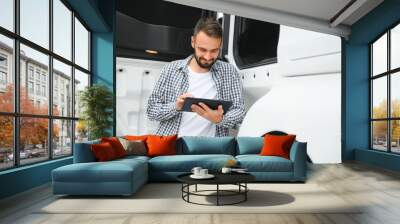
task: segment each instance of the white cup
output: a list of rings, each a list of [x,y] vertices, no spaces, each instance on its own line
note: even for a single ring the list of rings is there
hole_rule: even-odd
[[[200,171],[202,170],[202,167],[196,167],[192,168],[191,172],[195,175],[199,176],[200,175],[201,175]]]
[[[208,169],[201,169],[200,172],[200,176],[207,176],[208,174]]]
[[[229,173],[233,170],[231,168],[227,167],[222,167],[222,168],[221,172],[224,173]]]

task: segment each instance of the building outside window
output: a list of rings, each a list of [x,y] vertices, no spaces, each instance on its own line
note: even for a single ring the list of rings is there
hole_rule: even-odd
[[[2,132],[0,132],[0,156],[0,170],[8,169],[61,157],[72,155],[74,141],[87,140],[86,127],[78,122],[79,114],[73,112],[71,107],[66,109],[56,106],[59,94],[63,94],[63,100],[66,105],[71,105],[79,101],[79,92],[82,85],[89,85],[89,81],[82,84],[82,80],[89,80],[91,74],[90,67],[90,32],[87,27],[62,0],[51,0],[52,4],[47,0],[24,1],[19,1],[19,12],[15,14],[13,10],[9,12],[17,23],[17,29],[6,27],[0,22],[0,26],[8,31],[0,30],[0,83],[12,87],[0,91],[0,98],[7,97],[6,101],[0,100],[0,112],[8,112],[0,114],[0,122],[2,126]],[[20,67],[18,75],[20,92],[18,100],[14,98],[14,91],[15,87],[13,69],[16,65]],[[1,7],[6,11],[14,8],[14,1],[5,1],[3,5],[12,4],[7,7]],[[71,88],[65,88],[66,85],[80,85],[73,93]],[[53,82],[53,90],[47,93],[51,78]],[[64,59],[60,62],[53,58],[53,53]],[[54,98],[53,113],[49,110],[50,102]],[[63,90],[58,85],[59,79],[63,80]],[[18,113],[13,110],[15,104],[21,109]],[[14,53],[18,55],[19,61],[13,61]],[[78,77],[73,81],[73,73],[79,73]],[[14,134],[14,125],[17,125],[18,133]],[[32,138],[31,132],[40,133]],[[53,24],[52,30],[48,27]],[[53,45],[53,50],[50,45],[51,41]],[[16,34],[11,36],[9,32]],[[71,59],[74,54],[75,60]],[[17,161],[15,157],[20,157]],[[39,11],[44,13],[37,14]],[[14,47],[18,44],[18,48]],[[62,115],[62,119],[58,116]]]
[[[34,79],[34,74],[33,67],[31,66],[29,66],[29,72],[28,70],[29,79],[32,80]]]
[[[42,96],[46,97],[46,86],[43,86],[42,84]]]
[[[0,91],[5,91],[7,83],[7,56],[2,54],[0,54]]]
[[[7,75],[4,71],[0,71],[0,84],[5,85],[6,85],[7,81]]]
[[[29,94],[34,94],[34,83],[31,81],[29,81],[28,84],[28,88]]]
[[[39,95],[41,94],[40,89],[40,84],[36,84],[36,95],[40,96]]]
[[[40,70],[37,69],[36,72],[36,80],[39,81],[40,81],[40,73],[41,75]]]
[[[58,91],[59,90],[55,89],[53,94],[54,98],[54,102],[52,103],[57,104],[58,102]]]
[[[7,59],[6,55],[0,54],[0,67],[2,68],[6,68],[7,66]]]
[[[42,76],[42,82],[46,82],[46,78],[47,74],[43,73],[42,74],[41,78]]]

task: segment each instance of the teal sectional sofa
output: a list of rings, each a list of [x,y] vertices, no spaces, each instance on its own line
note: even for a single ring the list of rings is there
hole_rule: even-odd
[[[152,157],[140,156],[130,156],[108,162],[96,162],[89,145],[100,142],[96,141],[75,144],[74,163],[52,170],[52,185],[54,194],[83,195],[132,195],[143,185],[149,181],[155,182],[168,181],[176,181],[176,177],[181,174],[190,172],[193,167],[199,166],[208,169],[212,172],[219,172],[222,167],[226,165],[228,160],[236,160],[241,167],[246,169],[256,177],[256,181],[263,182],[274,182],[278,181],[293,182],[304,182],[306,179],[307,147],[305,143],[295,141],[291,148],[290,159],[273,156],[258,156],[263,145],[263,137],[182,137],[177,140],[177,155]]]

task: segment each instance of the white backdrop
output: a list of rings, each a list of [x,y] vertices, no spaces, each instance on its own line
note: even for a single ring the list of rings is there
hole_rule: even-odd
[[[155,83],[158,79],[162,68],[165,64],[164,62],[159,62],[144,60],[121,58],[117,58],[117,81],[116,85],[117,89],[116,93],[117,95],[117,135],[123,135],[132,134],[132,135],[153,133],[157,127],[157,122],[148,121],[146,114],[146,110],[147,100]]]
[[[314,163],[341,163],[341,41],[338,37],[290,27],[280,26],[280,34],[278,48],[278,63],[238,71],[243,77],[244,95],[248,111],[237,136],[259,136],[271,130],[279,130],[297,135],[298,140],[307,142],[308,154]],[[232,34],[231,38],[228,57],[230,62],[234,63],[233,57]],[[234,21],[232,15],[231,20],[231,31]]]
[[[238,71],[243,78],[244,96],[248,112],[238,132],[230,132],[242,136],[259,136],[271,130],[280,130],[297,135],[297,140],[308,142],[308,154],[314,163],[341,163],[341,41],[338,37],[290,27],[281,26],[278,50],[278,63]],[[117,58],[117,135],[154,133],[158,123],[147,120],[145,110],[148,96],[159,76],[161,69],[166,63],[143,60]],[[232,43],[233,37],[230,33],[228,60],[234,65]],[[232,16],[230,30],[233,31],[234,16]],[[122,68],[122,73],[118,70]]]

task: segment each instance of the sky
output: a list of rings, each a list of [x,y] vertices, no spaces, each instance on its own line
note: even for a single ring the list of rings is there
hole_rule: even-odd
[[[20,35],[48,49],[49,41],[49,14],[47,13],[49,10],[48,0],[20,0]],[[53,48],[54,52],[70,60],[71,60],[71,29],[72,31],[71,19],[72,13],[63,4],[60,0],[53,0],[53,18],[54,16]],[[76,31],[75,36],[76,42],[76,50],[75,55],[76,63],[84,68],[88,68],[88,41],[88,33],[81,23],[77,20],[75,20]],[[0,0],[0,25],[12,31],[13,31],[13,0]],[[48,59],[47,55],[42,54],[26,46],[21,45],[21,49],[25,52],[26,55],[44,64],[48,64]],[[6,38],[0,34],[0,41],[4,42]]]
[[[387,71],[387,35],[385,34],[373,44],[373,74],[376,75]],[[391,30],[391,59],[392,69],[400,66],[400,25]],[[378,106],[381,101],[387,99],[387,81],[386,77],[381,77],[373,81],[373,105],[374,107]],[[392,99],[396,99],[400,100],[400,72],[392,75],[391,82],[391,89]]]

